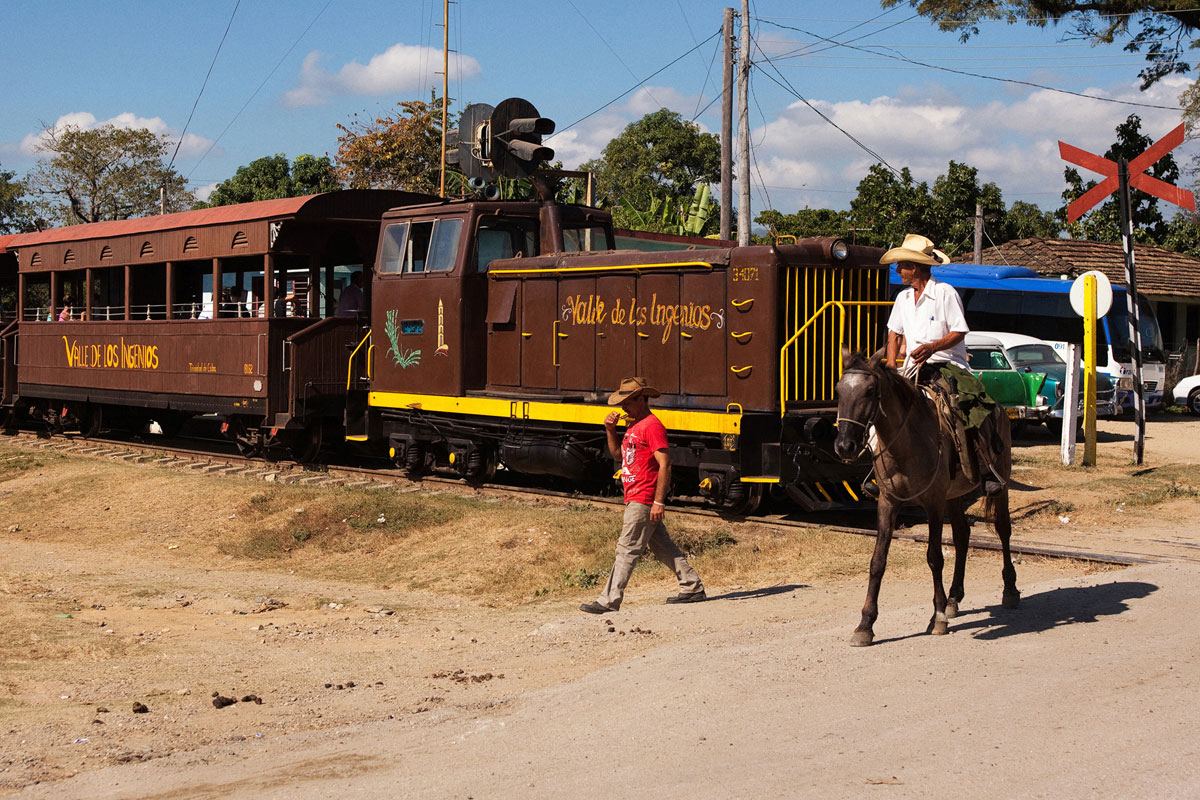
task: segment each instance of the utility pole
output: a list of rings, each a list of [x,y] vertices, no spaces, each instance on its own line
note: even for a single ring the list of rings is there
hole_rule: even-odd
[[[443,0],[443,68],[442,73],[443,81],[441,141],[440,178],[439,195],[445,198],[446,174],[447,115],[448,71],[448,16],[449,0]]]
[[[733,8],[725,8],[723,18],[723,73],[720,141],[721,145],[720,200],[720,224],[719,235],[721,239],[727,240],[731,237],[732,223],[733,172],[732,164],[733,127],[732,123],[733,109],[733,74],[734,50],[733,23],[735,12]]]
[[[982,252],[982,244],[984,225],[983,205],[977,202],[974,221],[974,251],[973,264],[981,264]]]
[[[739,103],[738,120],[739,151],[738,162],[739,202],[738,219],[738,246],[749,246],[751,225],[749,147],[750,138],[748,112],[748,101],[750,54],[749,0],[741,0],[741,27],[740,58],[738,66]]]

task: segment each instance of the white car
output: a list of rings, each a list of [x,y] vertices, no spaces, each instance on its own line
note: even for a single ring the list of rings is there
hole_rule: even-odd
[[[1200,415],[1200,375],[1193,375],[1178,382],[1173,389],[1175,404],[1187,408],[1191,413]]]

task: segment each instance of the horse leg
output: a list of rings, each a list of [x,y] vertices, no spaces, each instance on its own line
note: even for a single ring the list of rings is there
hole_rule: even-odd
[[[957,616],[960,603],[964,596],[964,585],[965,569],[970,537],[970,528],[965,515],[965,503],[963,498],[956,498],[949,501],[947,508],[951,526],[955,552],[955,561],[952,581],[947,602],[946,613],[949,619]]]
[[[947,601],[943,581],[944,557],[942,553],[942,539],[944,503],[932,503],[926,506],[926,511],[929,518],[928,528],[927,561],[931,571],[934,591],[934,612],[926,633],[937,635],[948,634],[948,622],[946,612]]]
[[[899,506],[890,502],[884,494],[877,502],[877,537],[870,565],[867,597],[863,609],[860,623],[854,632],[850,641],[851,646],[867,646],[873,643],[873,625],[878,615],[878,597]]]
[[[1009,493],[1007,487],[994,497],[988,499],[987,508],[995,531],[1001,543],[1003,559],[1002,575],[1004,586],[1002,598],[1002,606],[1007,609],[1014,609],[1020,606],[1020,593],[1016,585],[1015,569],[1011,557],[1010,540],[1012,531],[1009,504]]]

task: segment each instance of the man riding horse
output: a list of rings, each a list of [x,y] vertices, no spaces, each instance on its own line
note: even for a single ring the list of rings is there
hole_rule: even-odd
[[[986,495],[993,496],[1001,490],[1002,484],[993,467],[998,446],[991,414],[996,404],[987,395],[981,382],[968,371],[965,335],[969,330],[960,297],[954,288],[932,278],[931,265],[950,263],[949,256],[934,248],[933,242],[924,236],[909,233],[901,246],[888,250],[880,260],[881,264],[896,263],[899,276],[906,287],[897,297],[889,318],[885,365],[894,369],[903,344],[905,356],[902,371],[921,384],[932,387],[950,401],[945,407],[953,410],[955,437],[959,443],[959,466],[971,479],[980,480]]]

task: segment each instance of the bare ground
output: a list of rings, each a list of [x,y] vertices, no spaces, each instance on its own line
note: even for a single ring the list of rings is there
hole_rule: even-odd
[[[593,573],[611,546],[608,530],[585,531],[579,545],[558,544],[553,526],[569,525],[561,510],[475,509],[463,532],[433,525],[389,537],[359,530],[325,542],[291,541],[282,552],[258,553],[298,510],[255,501],[263,487],[255,482],[0,445],[0,638],[0,789],[36,797],[411,796],[415,797],[618,796],[858,796],[870,790],[908,798],[957,786],[970,796],[1191,795],[1190,765],[1197,754],[1194,693],[1200,648],[1185,615],[1196,606],[1195,526],[1200,422],[1172,418],[1151,423],[1146,465],[1133,465],[1130,423],[1105,423],[1098,468],[1058,468],[1049,438],[1026,440],[1016,451],[1024,491],[1013,492],[1018,540],[1178,562],[1114,572],[1083,563],[1026,558],[1016,567],[1026,601],[1019,612],[1001,611],[998,556],[973,554],[964,611],[947,638],[924,636],[930,592],[922,545],[895,542],[873,649],[846,647],[862,601],[870,539],[745,527],[695,559],[716,601],[684,608],[660,605],[672,582],[657,565],[638,571],[622,612],[597,619],[574,610],[595,591],[546,577]],[[212,693],[240,701],[216,709]]]

